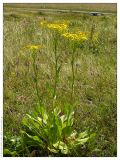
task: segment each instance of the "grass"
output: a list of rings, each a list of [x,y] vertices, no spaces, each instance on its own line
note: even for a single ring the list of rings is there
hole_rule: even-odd
[[[83,131],[89,128],[96,133],[96,139],[89,145],[87,149],[79,150],[73,153],[73,156],[117,156],[117,150],[116,142],[117,138],[117,132],[116,125],[117,121],[116,94],[116,23],[116,15],[110,15],[93,17],[88,15],[71,13],[63,14],[58,13],[50,14],[45,13],[41,15],[42,14],[28,12],[22,13],[19,8],[16,13],[16,7],[22,8],[25,5],[4,4],[4,13],[7,13],[7,9],[9,9],[9,13],[4,15],[4,93],[4,135],[10,134],[11,136],[20,135],[21,122],[26,113],[31,113],[34,111],[37,101],[37,97],[35,91],[34,74],[30,52],[23,49],[27,44],[40,44],[45,47],[38,53],[37,58],[38,77],[39,91],[44,103],[47,107],[48,111],[51,111],[51,107],[53,102],[52,97],[52,90],[54,86],[55,73],[54,66],[54,55],[52,46],[53,42],[49,32],[40,27],[40,22],[44,20],[44,19],[51,22],[57,21],[70,20],[70,31],[79,30],[91,33],[93,27],[95,33],[98,33],[98,40],[92,46],[89,42],[83,46],[79,46],[76,51],[75,58],[75,72],[74,101],[75,117],[74,128],[78,131]],[[59,77],[59,83],[57,87],[57,104],[62,109],[65,103],[71,103],[71,79],[72,75],[71,70],[71,54],[67,42],[62,39],[59,43],[57,51],[60,55],[58,63],[62,65]],[[92,6],[100,10],[106,9],[105,4],[93,4]],[[73,8],[77,5],[71,5],[64,4],[63,8],[61,4],[59,6],[62,10],[67,5],[69,9]],[[91,5],[87,4],[79,4],[83,9],[83,5],[88,10]],[[116,12],[114,3],[108,10]],[[54,8],[59,8],[52,4],[48,4],[47,7]],[[34,4],[31,5],[34,9]]]
[[[32,4],[34,3],[28,4],[27,3],[21,4],[12,4],[8,3],[10,4],[4,4],[4,8],[9,8],[11,10],[14,6],[14,10],[21,9],[28,9],[32,10],[37,9],[64,9],[62,10],[66,9],[73,10],[90,11],[96,11],[111,12],[116,13],[116,7],[117,7],[115,3],[112,4],[108,3],[107,4],[103,3],[85,3],[87,4],[83,3],[63,3],[55,4],[56,3],[47,4],[49,3],[45,4],[41,4],[43,3],[37,4]]]

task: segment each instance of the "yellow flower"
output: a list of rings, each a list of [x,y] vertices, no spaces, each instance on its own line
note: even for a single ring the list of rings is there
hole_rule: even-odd
[[[50,30],[54,30],[60,32],[65,31],[67,28],[68,27],[67,24],[63,23],[49,23],[48,25],[47,23],[47,28],[52,29]]]
[[[64,33],[63,36],[64,38],[74,41],[84,41],[88,39],[86,34],[83,32],[72,33],[66,32],[68,33]]]
[[[26,48],[30,50],[40,50],[38,49],[43,48],[43,46],[39,45],[27,45]]]
[[[43,21],[39,24],[43,27],[45,27],[52,30],[59,32],[63,32],[67,30],[68,26],[68,24],[71,22],[67,21],[57,22],[58,21],[51,23],[46,22],[48,21]]]

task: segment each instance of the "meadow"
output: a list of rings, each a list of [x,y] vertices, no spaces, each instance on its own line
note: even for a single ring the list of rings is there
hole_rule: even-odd
[[[38,11],[39,7],[44,8],[54,8],[61,9],[62,5],[53,4],[45,5],[39,4],[39,6],[33,4],[29,5],[19,4],[4,4],[4,20],[3,24],[4,32],[3,36],[4,62],[3,70],[4,80],[4,156],[35,156],[61,156],[84,157],[113,157],[117,156],[117,88],[116,80],[117,74],[117,28],[116,9],[115,4],[108,5],[102,4],[100,7],[99,4],[94,4],[90,10],[89,4],[81,4],[82,10],[91,11],[101,11],[115,13],[110,15],[92,16],[88,14],[73,13],[72,11],[66,13],[62,12],[56,12]],[[73,9],[78,9],[78,5],[73,4],[71,8],[66,3],[64,8]],[[32,11],[32,7],[34,10],[36,6],[36,11]],[[44,140],[48,138],[47,142]]]

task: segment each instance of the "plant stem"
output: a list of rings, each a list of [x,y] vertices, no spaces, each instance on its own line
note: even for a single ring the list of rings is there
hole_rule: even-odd
[[[75,46],[73,46],[72,57],[71,61],[71,65],[72,69],[71,67],[72,71],[72,91],[71,96],[73,102],[74,91],[75,77],[75,71],[74,67],[75,55],[74,56],[75,52]]]
[[[93,54],[95,51],[95,45],[93,39],[95,32],[95,24],[93,24],[91,28],[90,39],[90,44],[89,48],[92,49]]]
[[[72,67],[72,96],[73,98],[74,88],[74,81],[75,77],[74,72],[74,57],[72,53],[72,59],[71,63]]]
[[[38,83],[38,77],[36,67],[35,61],[36,63],[36,57],[34,55],[33,60],[33,66],[35,79],[35,86],[38,99],[38,100],[40,107],[42,103],[41,104],[41,99],[39,94]]]
[[[58,76],[58,63],[57,50],[57,40],[55,36],[54,43],[54,49],[55,63],[55,76],[54,89],[53,98],[56,99],[56,92],[57,88]]]
[[[34,76],[35,84],[36,92],[38,99],[39,107],[43,107],[42,104],[42,100],[39,94],[38,80],[38,76],[36,66],[36,53],[33,53],[33,57],[32,55],[33,61],[33,66],[34,74],[35,78]],[[43,114],[41,109],[40,112],[42,120],[42,126],[43,124]]]

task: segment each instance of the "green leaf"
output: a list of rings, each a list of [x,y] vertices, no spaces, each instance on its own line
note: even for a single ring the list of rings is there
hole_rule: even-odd
[[[23,118],[22,123],[24,125],[28,127],[29,127],[28,120],[25,118]]]
[[[69,137],[73,131],[73,128],[70,126],[65,127],[62,131],[63,138],[64,137]]]
[[[66,117],[65,115],[62,115],[60,118],[63,124],[65,122],[67,118]]]
[[[85,138],[87,135],[88,137],[88,135],[87,131],[86,131],[79,133],[78,138],[80,139],[81,138]]]
[[[58,143],[53,144],[53,145],[55,148],[60,150],[62,152],[60,153],[67,154],[68,154],[68,150],[69,151],[67,146],[64,142],[60,141],[56,142]]]
[[[31,122],[37,122],[37,119],[33,118],[34,117],[28,114],[25,115],[27,116],[30,121],[31,119]]]
[[[3,154],[6,155],[16,156],[17,154],[17,152],[15,151],[12,152],[8,149],[4,149]]]
[[[74,117],[74,111],[72,106],[68,104],[66,104],[64,109],[65,111],[65,112],[67,119],[67,126],[72,126],[73,125]]]
[[[57,107],[56,107],[53,112],[55,116],[58,116],[60,114],[61,110]]]
[[[60,151],[49,147],[48,146],[48,150],[53,153],[58,153]]]
[[[40,132],[39,131],[42,125],[39,118],[37,117],[36,119],[30,115],[28,114],[26,115],[28,119],[27,118],[28,124],[27,125],[25,124],[29,129],[31,131],[34,133]]]
[[[12,154],[12,156],[14,157],[18,154],[16,153],[18,152],[14,151],[10,153]]]
[[[10,140],[12,143],[13,144],[15,144],[16,140],[17,139],[13,138]]]
[[[42,143],[42,142],[38,136],[31,136],[32,139],[40,143]]]
[[[85,138],[82,139],[78,138],[77,137],[75,144],[76,145],[84,145],[89,139],[89,137]]]
[[[92,133],[90,136],[90,140],[92,140],[96,137],[96,133]]]
[[[31,143],[32,147],[33,146],[35,145],[36,147],[36,143],[38,146],[44,147],[44,143],[43,140],[42,140],[37,136],[32,136],[25,132],[26,131],[21,131],[21,133],[25,135],[25,137],[26,135],[28,139],[27,142]],[[42,137],[41,136],[41,138],[42,138]]]
[[[58,128],[59,136],[61,136],[62,132],[62,122],[59,116],[57,117],[56,118],[55,122]]]
[[[45,110],[42,114],[43,118],[43,122],[46,124],[47,124],[48,116]]]
[[[76,138],[77,132],[74,130],[68,138],[68,140],[75,140]]]
[[[88,135],[87,131],[83,131],[85,132],[81,132],[78,136],[78,138],[77,138],[75,143],[77,144],[75,145],[82,145],[88,141],[90,137]]]
[[[42,116],[41,118],[43,117],[44,120],[44,116],[45,116],[45,119],[47,114],[46,109],[45,109],[45,106],[43,106],[42,105],[40,106],[39,104],[37,105],[37,109],[36,109],[37,111]],[[45,114],[45,115],[44,115]]]
[[[11,155],[11,151],[8,149],[4,149],[3,152],[4,155]]]
[[[55,127],[51,127],[49,131],[49,136],[48,134],[49,138],[50,143],[55,143],[57,140],[57,127],[53,126]]]
[[[70,153],[69,152],[68,148],[63,148],[65,149],[61,150],[61,153],[66,154]]]
[[[40,126],[42,126],[42,118],[38,117],[37,116],[37,120]]]
[[[63,115],[60,117],[62,125],[62,129],[66,127],[67,125],[67,119],[66,115]]]

